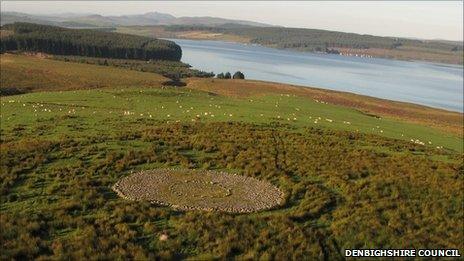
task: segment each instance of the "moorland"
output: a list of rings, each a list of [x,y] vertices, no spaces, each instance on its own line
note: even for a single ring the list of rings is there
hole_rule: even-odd
[[[2,226],[0,255],[2,259],[170,259],[177,258],[210,259],[216,258],[289,259],[301,260],[309,257],[328,260],[343,259],[343,248],[453,248],[464,251],[463,208],[463,114],[347,93],[258,81],[211,78],[177,61],[158,61],[144,67],[135,59],[129,59],[126,64],[118,57],[87,57],[70,53],[49,54],[43,50],[17,50],[1,53],[0,172],[0,221]],[[143,201],[129,201],[119,196],[111,187],[134,172],[167,168],[174,169],[211,170],[248,177],[268,182],[284,193],[280,206],[267,210],[244,214],[225,213],[220,211],[180,210]],[[175,80],[183,82],[185,86],[172,85],[172,75],[161,72],[178,69]]]

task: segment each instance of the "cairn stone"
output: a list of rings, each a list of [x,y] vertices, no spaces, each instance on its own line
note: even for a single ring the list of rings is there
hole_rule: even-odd
[[[129,200],[138,201],[147,201],[160,206],[168,206],[174,209],[183,211],[192,210],[214,211],[234,213],[248,213],[270,209],[282,204],[284,197],[283,192],[269,182],[263,181],[253,178],[224,172],[200,170],[182,169],[157,169],[153,170],[137,172],[121,179],[112,187],[119,197]]]

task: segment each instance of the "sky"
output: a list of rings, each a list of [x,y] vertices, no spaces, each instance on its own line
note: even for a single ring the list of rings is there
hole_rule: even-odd
[[[321,29],[385,36],[392,36],[430,39],[463,40],[463,1],[413,1],[409,2],[397,1],[374,2],[360,1],[331,1],[327,2],[311,1],[267,1],[159,1],[27,1],[7,1],[1,0],[1,10],[23,12],[32,14],[87,13],[106,15],[142,14],[148,12],[160,12],[172,14],[177,17],[182,16],[212,16],[233,19],[248,20],[282,26]]]

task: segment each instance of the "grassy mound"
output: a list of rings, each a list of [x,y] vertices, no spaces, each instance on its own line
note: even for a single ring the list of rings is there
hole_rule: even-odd
[[[228,174],[223,172],[204,171],[190,170],[186,169],[182,170],[166,170],[143,171],[124,178],[120,180],[113,186],[113,190],[117,192],[121,197],[132,200],[141,201],[149,201],[158,205],[169,206],[181,210],[213,210],[234,213],[245,213],[254,212],[271,208],[282,203],[283,199],[283,193],[272,184],[249,177]]]
[[[130,87],[135,86],[142,87],[160,87],[162,82],[169,80],[158,74],[128,70],[107,66],[102,66],[74,63],[70,63],[30,56],[7,54],[2,54],[0,57],[1,72],[0,83],[1,93],[10,94],[16,94],[6,91],[12,89],[20,92],[28,92],[52,90],[65,90],[88,89],[111,87]]]

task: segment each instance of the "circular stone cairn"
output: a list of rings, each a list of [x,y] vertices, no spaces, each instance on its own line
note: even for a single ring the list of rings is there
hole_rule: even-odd
[[[168,206],[178,210],[196,210],[217,211],[235,213],[249,213],[269,209],[281,204],[285,195],[279,189],[268,182],[258,180],[254,178],[222,172],[200,170],[178,169],[155,169],[157,170],[142,171],[120,179],[112,188],[120,197],[130,200],[139,201],[148,201],[157,205]]]

